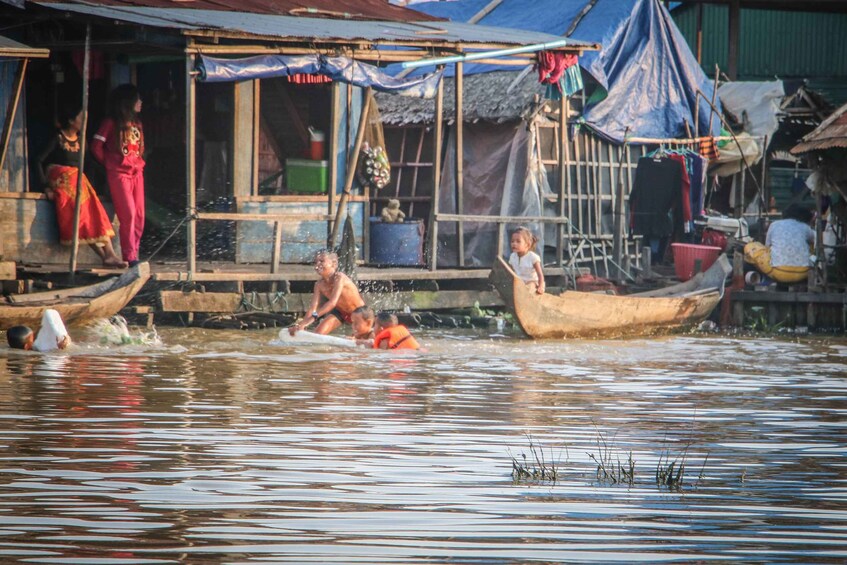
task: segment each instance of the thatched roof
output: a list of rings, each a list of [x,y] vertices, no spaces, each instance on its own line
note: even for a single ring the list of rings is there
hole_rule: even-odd
[[[800,154],[812,151],[836,147],[843,148],[847,148],[847,103],[837,110],[823,122],[813,131],[804,137],[800,143],[790,150],[792,154]]]
[[[525,118],[536,109],[536,95],[542,100],[547,85],[539,84],[536,73],[532,72],[527,75],[507,93],[510,86],[520,74],[519,70],[476,74],[464,77],[463,117],[465,121],[489,121],[497,123]],[[381,93],[377,93],[376,98],[383,123],[395,125],[430,123],[434,121],[434,99],[427,100]],[[452,120],[455,115],[455,81],[452,77],[444,79],[444,89],[443,106],[445,120]]]

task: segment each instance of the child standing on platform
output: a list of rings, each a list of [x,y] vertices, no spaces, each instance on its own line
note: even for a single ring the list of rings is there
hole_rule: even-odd
[[[509,258],[509,264],[519,278],[529,285],[533,286],[538,294],[543,294],[545,290],[544,276],[540,257],[534,251],[538,240],[527,227],[519,227],[512,232],[510,241],[512,253]]]
[[[143,174],[145,163],[143,156],[144,152],[144,138],[142,126],[138,115],[143,105],[137,89],[133,84],[124,84],[116,88],[111,94],[109,117],[105,119],[94,136],[91,149],[93,154],[104,166],[114,207],[120,223],[119,232],[123,260],[133,266],[138,263],[139,246],[144,227],[145,217],[144,183]]]

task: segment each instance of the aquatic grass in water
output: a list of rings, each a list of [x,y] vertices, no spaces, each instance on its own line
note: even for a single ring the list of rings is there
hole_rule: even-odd
[[[520,453],[520,460],[509,452],[512,463],[512,478],[514,482],[547,482],[554,483],[558,481],[561,463],[557,463],[553,456],[553,448],[549,449],[548,457],[545,457],[544,446],[536,442],[530,434],[525,435],[529,442],[530,458],[524,453]],[[567,464],[567,446],[565,446],[566,460]]]
[[[597,464],[596,475],[597,479],[603,482],[614,484],[624,483],[630,485],[634,484],[635,476],[635,462],[633,458],[631,449],[624,457],[622,462],[621,457],[621,452],[612,444],[607,441],[602,432],[597,429],[597,438],[598,454],[587,452],[588,457]]]

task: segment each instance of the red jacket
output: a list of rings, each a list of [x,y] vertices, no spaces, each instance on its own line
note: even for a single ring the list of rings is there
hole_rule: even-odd
[[[104,165],[107,170],[126,174],[133,174],[142,171],[146,163],[143,158],[144,146],[144,140],[143,129],[140,122],[136,121],[131,124],[129,128],[120,130],[113,119],[106,118],[93,138],[91,149],[94,156]]]

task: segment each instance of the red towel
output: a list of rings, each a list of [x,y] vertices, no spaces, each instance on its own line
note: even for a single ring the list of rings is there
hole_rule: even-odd
[[[537,52],[537,62],[536,67],[539,74],[539,82],[543,84],[553,84],[558,85],[564,73],[568,68],[577,63],[578,59],[576,55],[561,52],[543,51]]]

